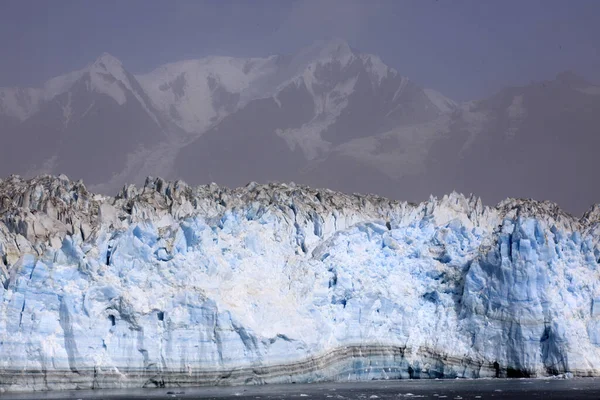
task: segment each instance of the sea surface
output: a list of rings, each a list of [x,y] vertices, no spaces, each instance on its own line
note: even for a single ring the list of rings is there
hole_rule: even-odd
[[[333,399],[445,399],[449,400],[480,399],[600,399],[600,379],[592,378],[576,378],[574,379],[490,379],[468,380],[408,380],[357,382],[248,386],[220,387],[204,387],[157,389],[87,390],[59,391],[28,393],[0,393],[0,399],[19,399],[23,400],[40,399],[91,399],[95,400],[148,399],[266,399]]]

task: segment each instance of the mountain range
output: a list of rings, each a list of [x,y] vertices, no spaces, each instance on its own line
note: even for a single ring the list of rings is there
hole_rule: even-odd
[[[0,177],[15,173],[31,177],[40,173],[65,174],[74,179],[83,179],[95,192],[114,193],[126,183],[139,183],[146,175],[158,175],[171,179],[183,179],[192,184],[215,183],[236,188],[251,181],[288,181],[349,192],[369,192],[403,200],[415,201],[454,190],[477,193],[488,203],[510,196],[550,199],[572,213],[580,214],[600,198],[600,189],[593,184],[597,163],[595,154],[600,144],[600,88],[571,72],[560,73],[554,80],[537,82],[521,87],[509,87],[484,99],[459,103],[434,90],[425,88],[384,63],[379,57],[357,51],[340,39],[320,41],[293,54],[256,58],[239,58],[215,56],[166,64],[146,74],[131,74],[117,58],[105,53],[85,68],[49,80],[40,88],[0,88],[0,123],[3,145],[0,149]]]

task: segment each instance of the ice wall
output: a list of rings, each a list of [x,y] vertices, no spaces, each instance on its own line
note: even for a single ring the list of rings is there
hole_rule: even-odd
[[[509,199],[492,208],[482,206],[480,199],[454,194],[415,205],[373,196],[348,195],[289,184],[251,185],[233,190],[211,185],[192,188],[181,182],[170,183],[149,178],[143,188],[127,187],[114,198],[89,193],[81,182],[71,182],[65,177],[42,176],[28,181],[14,176],[0,183],[0,388],[7,390],[197,385],[430,377],[540,376],[568,372],[578,375],[600,375],[599,207],[593,207],[580,221],[566,214],[551,203]]]

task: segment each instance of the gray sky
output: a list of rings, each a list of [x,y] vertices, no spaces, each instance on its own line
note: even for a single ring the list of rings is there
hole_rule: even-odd
[[[482,98],[505,86],[525,84],[533,80],[550,79],[562,70],[571,69],[595,82],[600,82],[600,0],[505,0],[499,1],[465,0],[366,1],[346,0],[287,1],[283,0],[213,1],[158,1],[154,0],[100,1],[61,1],[2,0],[0,4],[0,86],[36,86],[51,77],[82,67],[106,51],[121,59],[128,70],[135,73],[148,71],[163,63],[208,55],[262,56],[292,52],[318,39],[341,36],[359,50],[379,55],[388,64],[412,79],[458,100]]]

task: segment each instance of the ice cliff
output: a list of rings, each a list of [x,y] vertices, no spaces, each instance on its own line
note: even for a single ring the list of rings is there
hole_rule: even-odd
[[[13,175],[0,183],[0,388],[13,391],[50,389],[233,384],[400,378],[538,376],[568,372],[588,376],[600,376],[600,207],[596,206],[578,220],[548,202],[508,199],[494,208],[483,206],[478,198],[453,194],[414,205],[371,196],[350,195],[289,184],[252,184],[233,190],[213,185],[195,187],[149,178],[143,188],[125,187],[115,198],[89,193],[83,184],[61,177],[41,176],[28,181]]]

